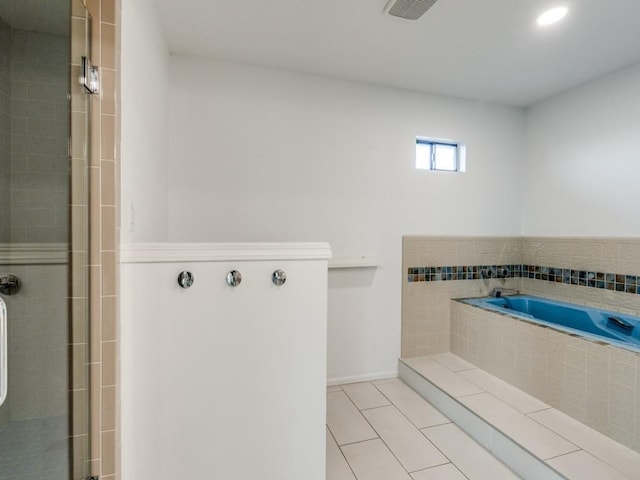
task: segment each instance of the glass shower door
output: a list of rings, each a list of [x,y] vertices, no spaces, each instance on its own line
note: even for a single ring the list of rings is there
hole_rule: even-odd
[[[0,2],[0,296],[6,305],[6,328],[0,346],[6,356],[6,368],[0,368],[0,385],[6,385],[6,395],[0,409],[0,480],[44,478],[52,480],[86,479],[88,447],[88,341],[86,286],[86,209],[74,204],[86,196],[86,158],[86,124],[88,117],[88,102],[80,96],[77,83],[69,80],[80,71],[70,62],[72,50],[85,51],[88,20],[81,4],[72,6],[77,18],[71,19],[72,7],[69,0],[45,0],[29,2]],[[76,145],[82,146],[83,152],[75,152]]]

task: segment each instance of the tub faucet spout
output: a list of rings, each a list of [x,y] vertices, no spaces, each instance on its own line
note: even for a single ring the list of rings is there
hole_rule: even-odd
[[[514,295],[519,295],[520,291],[515,289],[511,289],[500,287],[496,287],[488,294],[492,297],[498,298],[503,296]]]

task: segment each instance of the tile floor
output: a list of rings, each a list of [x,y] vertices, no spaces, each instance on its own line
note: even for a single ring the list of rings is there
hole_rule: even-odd
[[[422,377],[438,387],[443,392],[515,442],[569,479],[584,480],[640,480],[640,454],[592,429],[524,392],[493,376],[451,353],[401,360]],[[447,455],[455,463],[455,458]]]
[[[430,404],[399,379],[389,379],[377,381],[327,387],[327,480],[494,480],[519,478],[497,459],[463,432]]]

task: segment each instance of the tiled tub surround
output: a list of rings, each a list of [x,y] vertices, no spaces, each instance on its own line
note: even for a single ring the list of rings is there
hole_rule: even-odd
[[[640,295],[637,290],[640,283],[640,238],[540,238],[518,237],[456,237],[404,236],[403,246],[402,358],[447,352],[450,348],[450,300],[454,298],[487,296],[491,289],[497,286],[516,289],[528,294],[636,315],[640,315]],[[479,278],[482,268],[505,267],[510,271],[507,279]],[[424,269],[429,266],[429,282]]]
[[[456,301],[451,301],[451,351],[457,355],[488,372],[636,451],[640,451],[640,354],[617,348],[584,338],[566,334],[552,329]]]
[[[521,278],[442,281],[408,282],[407,273],[409,268],[422,266],[451,265],[483,266],[488,265],[509,265],[522,264],[522,239],[513,237],[456,237],[404,236],[403,241],[402,324],[402,358],[448,352],[450,348],[450,299],[455,298],[485,296],[494,286],[504,286],[510,288],[521,288]]]

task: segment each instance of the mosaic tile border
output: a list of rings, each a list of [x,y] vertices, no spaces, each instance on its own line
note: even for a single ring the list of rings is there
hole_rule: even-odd
[[[526,278],[572,285],[603,289],[640,295],[640,276],[598,272],[586,270],[577,270],[543,266],[520,264],[510,265],[443,266],[408,267],[407,278],[408,283],[420,282],[464,280],[476,280],[494,278]]]

